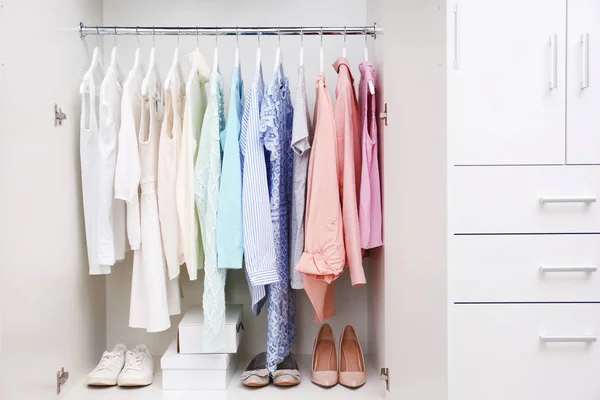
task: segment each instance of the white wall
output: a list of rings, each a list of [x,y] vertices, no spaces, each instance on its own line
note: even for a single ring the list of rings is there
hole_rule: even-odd
[[[80,79],[89,62],[89,51],[76,32],[66,30],[75,27],[82,18],[94,24],[101,23],[102,5],[101,0],[4,0],[0,9],[0,269],[0,310],[2,322],[0,364],[0,400],[36,400],[56,397],[56,371],[63,366],[72,373],[66,390],[96,363],[106,341],[105,278],[89,277],[86,256],[81,194],[79,158],[79,125],[80,101],[78,91]],[[69,116],[63,127],[55,128],[53,124],[53,105],[56,101]]]
[[[367,23],[366,0],[309,0],[305,1],[259,0],[250,1],[228,0],[127,0],[104,0],[104,25],[236,26],[251,25],[273,26],[284,25],[363,25]],[[118,342],[123,342],[129,346],[139,343],[147,343],[155,354],[161,354],[175,336],[174,328],[162,334],[148,334],[143,331],[127,328],[132,260],[128,260],[107,278],[107,346],[111,347]],[[368,347],[367,295],[369,287],[351,288],[347,274],[336,283],[336,302],[338,315],[330,321],[338,335],[347,322],[356,326],[366,351]],[[296,352],[300,354],[310,354],[318,324],[312,321],[312,307],[304,292],[298,292],[298,345]],[[246,329],[242,352],[254,353],[266,349],[266,310],[257,318],[251,316],[250,309],[246,307],[244,324]],[[305,37],[305,63],[310,112],[314,105],[314,84],[319,71],[319,37]],[[283,36],[281,40],[283,61],[293,95],[295,90],[300,38]],[[340,37],[324,37],[325,57],[325,73],[330,93],[334,97],[337,75],[331,65],[341,54],[344,39]],[[243,37],[239,39],[244,82],[249,86],[254,71],[257,37]],[[249,304],[250,298],[243,273],[237,271],[228,274],[227,302]],[[227,100],[236,39],[232,37],[220,37],[219,42],[221,71],[225,79],[225,91]],[[155,40],[160,70],[164,76],[171,62],[176,38],[156,36]],[[364,37],[347,37],[348,56],[357,83],[359,78],[358,65],[362,60]],[[118,37],[119,61],[125,72],[132,63],[133,50],[137,47],[136,37]],[[270,79],[277,37],[262,37],[264,79]],[[184,305],[201,304],[202,286],[200,282],[189,283],[186,279],[183,285]],[[200,50],[212,61],[215,37],[200,37]],[[180,39],[181,55],[196,48],[196,37],[185,36]],[[145,61],[152,42],[151,36],[140,37]],[[114,44],[113,38],[105,38],[106,49]],[[177,324],[179,318],[173,318],[173,326]],[[90,37],[87,42],[96,40]]]

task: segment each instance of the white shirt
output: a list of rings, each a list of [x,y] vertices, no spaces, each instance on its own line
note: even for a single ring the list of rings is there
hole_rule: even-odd
[[[123,91],[121,111],[121,124],[119,134],[118,148],[115,175],[115,198],[125,200],[127,204],[127,234],[131,250],[137,250],[141,246],[139,196],[139,187],[141,170],[138,149],[138,142],[137,135],[141,112],[141,82],[143,78],[143,72],[140,67],[131,71],[123,87]]]

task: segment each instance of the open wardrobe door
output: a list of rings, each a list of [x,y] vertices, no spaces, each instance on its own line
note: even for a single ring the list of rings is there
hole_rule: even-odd
[[[105,281],[88,275],[84,228],[81,207],[81,170],[79,162],[79,121],[81,100],[79,94],[82,72],[89,68],[95,46],[102,48],[102,40],[82,41],[76,31],[76,22],[83,19],[98,22],[102,17],[102,0],[56,1],[32,0],[22,1],[8,0],[0,8],[0,158],[0,180],[2,187],[0,217],[0,399],[49,399],[57,396],[57,371],[64,367],[71,375],[62,389],[61,397],[65,397],[73,381],[82,380],[81,373],[90,369],[105,345]],[[35,184],[29,180],[36,175]]]
[[[369,257],[372,263],[381,256],[385,261],[385,277],[372,265],[365,268],[371,272],[370,285],[377,284],[384,298],[373,297],[374,301],[384,301],[383,329],[379,330],[378,355],[385,354],[385,358],[378,360],[382,368],[382,379],[388,378],[386,399],[446,399],[446,200],[446,139],[444,118],[429,118],[427,112],[437,115],[445,115],[445,37],[446,0],[424,2],[417,0],[398,1],[388,0],[377,0],[369,4],[370,18],[385,27],[385,33],[373,41],[369,56],[377,71],[376,87],[379,151],[382,174],[384,229],[384,245],[382,254],[372,250]],[[375,311],[369,315],[379,316]]]

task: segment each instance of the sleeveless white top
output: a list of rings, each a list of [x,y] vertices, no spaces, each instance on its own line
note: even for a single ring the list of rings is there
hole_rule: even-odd
[[[99,129],[98,118],[98,97],[99,89],[96,84],[92,73],[87,79],[86,86],[86,92],[82,94],[81,98],[82,104],[81,110],[80,131],[80,153],[84,218],[89,269],[89,274],[94,275],[109,274],[111,270],[109,265],[102,265],[98,263],[97,250],[97,197],[95,168],[98,156]]]

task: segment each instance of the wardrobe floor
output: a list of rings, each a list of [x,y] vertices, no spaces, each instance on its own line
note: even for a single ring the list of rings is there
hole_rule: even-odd
[[[161,390],[161,369],[156,372],[153,385],[143,388],[122,388],[118,387],[98,388],[87,387],[83,382],[69,392],[67,400],[93,400],[97,399],[108,400],[196,400],[200,399],[221,400],[281,400],[284,395],[286,400],[326,399],[331,400],[373,400],[385,398],[384,383],[379,379],[378,370],[371,361],[367,359],[368,372],[367,383],[361,388],[354,390],[338,385],[330,389],[321,388],[313,384],[310,379],[311,356],[299,356],[297,359],[301,373],[302,381],[299,386],[291,388],[279,388],[272,385],[258,389],[249,389],[242,386],[239,378],[247,364],[248,359],[240,364],[227,390],[218,391],[195,391]],[[156,361],[161,359],[155,358]]]

